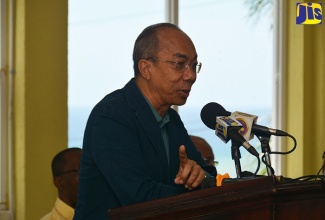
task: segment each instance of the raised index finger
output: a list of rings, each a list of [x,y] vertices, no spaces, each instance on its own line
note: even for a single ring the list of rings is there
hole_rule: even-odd
[[[179,153],[180,165],[182,167],[184,167],[188,160],[187,154],[186,153],[186,149],[184,145],[181,145],[179,149]]]

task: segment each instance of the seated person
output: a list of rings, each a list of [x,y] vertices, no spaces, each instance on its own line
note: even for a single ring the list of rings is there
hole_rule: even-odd
[[[198,136],[190,135],[190,137],[193,143],[197,149],[201,154],[202,159],[205,161],[206,165],[211,166],[211,170],[208,171],[214,176],[217,174],[215,167],[218,163],[217,161],[214,161],[214,154],[212,148],[206,140]]]
[[[78,186],[79,180],[79,175],[80,159],[82,151],[80,148],[69,148],[60,152],[53,158],[51,166],[53,178],[53,182],[58,191],[58,197],[56,200],[54,207],[51,212],[42,217],[41,220],[72,220],[74,213],[74,209],[77,203]]]
[[[214,166],[215,166],[219,163],[216,161],[214,161],[214,155],[213,151],[211,147],[206,141],[206,140],[200,137],[192,135],[190,135],[190,137],[192,141],[197,149],[201,154],[202,158],[203,158],[207,165]]]

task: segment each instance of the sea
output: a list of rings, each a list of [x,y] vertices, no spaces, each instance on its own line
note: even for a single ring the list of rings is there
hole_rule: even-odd
[[[199,136],[205,139],[211,146],[215,156],[215,160],[218,161],[218,165],[216,166],[218,173],[223,174],[228,173],[231,177],[236,178],[237,174],[234,161],[231,154],[231,145],[230,140],[227,144],[222,141],[215,135],[215,131],[205,126],[201,119],[200,114],[202,108],[194,106],[190,108],[179,108],[178,111],[189,134]],[[93,107],[94,106],[69,106],[68,111],[69,116],[68,121],[68,147],[78,147],[82,148],[82,144],[84,131],[88,117]],[[261,175],[265,174],[266,169],[265,166],[262,162],[258,169],[258,159],[247,152],[245,148],[240,146],[240,165],[242,171],[248,171],[254,173],[256,172]],[[257,124],[270,127],[272,120],[272,111],[271,107],[267,107],[263,108],[254,108],[244,112],[258,116]],[[259,141],[256,137],[250,141],[249,141],[251,145],[255,147],[258,152],[261,153],[261,149]]]

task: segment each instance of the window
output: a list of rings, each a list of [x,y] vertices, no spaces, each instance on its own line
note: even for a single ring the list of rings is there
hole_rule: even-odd
[[[69,0],[69,25],[68,30],[69,36],[68,47],[69,53],[68,58],[69,62],[68,66],[69,78],[69,101],[68,105],[69,109],[69,147],[81,147],[84,129],[90,112],[94,105],[107,94],[116,89],[123,87],[130,78],[133,77],[133,67],[132,54],[134,42],[138,34],[148,25],[164,21],[164,1],[157,1],[153,5],[151,0],[127,1],[118,1],[96,0],[92,1],[80,0]]]
[[[273,37],[271,26],[272,19],[268,16],[260,16],[258,22],[249,16],[249,6],[241,0],[224,1],[198,0],[180,0],[179,13],[179,26],[192,38],[198,53],[198,60],[203,63],[201,71],[198,75],[186,105],[179,108],[179,112],[189,133],[204,137],[212,147],[217,161],[219,161],[217,168],[220,173],[229,173],[231,177],[236,177],[235,167],[231,155],[231,140],[226,144],[219,139],[212,130],[206,127],[201,120],[200,111],[208,102],[215,102],[220,104],[229,112],[240,111],[258,116],[258,124],[270,126],[271,122],[272,105]],[[249,153],[241,146],[241,160],[242,170],[256,172],[256,158]],[[255,147],[259,147],[259,141],[255,138],[249,142]]]
[[[229,111],[241,111],[259,116],[258,124],[269,125],[271,121],[272,91],[272,64],[273,35],[270,26],[271,17],[261,16],[259,21],[255,23],[249,17],[249,7],[241,0],[224,1],[206,0],[180,0],[178,10],[179,26],[192,38],[199,55],[199,60],[204,64],[186,104],[178,108],[180,114],[189,132],[203,137],[209,142],[219,163],[217,168],[220,173],[228,172],[234,178],[235,170],[230,151],[230,142],[226,145],[215,136],[214,131],[206,127],[200,119],[200,112],[203,106],[209,102],[217,102],[223,106]],[[165,21],[165,0],[157,1],[153,5],[151,0],[112,2],[104,0],[88,1],[82,0],[69,0],[69,147],[81,147],[84,129],[89,114],[94,105],[107,94],[123,86],[133,75],[132,51],[134,42],[137,36],[144,27],[151,24]],[[256,159],[247,155],[245,150],[241,149],[242,157],[242,168],[246,170],[255,171]],[[255,138],[251,143],[255,147],[258,143]],[[126,3],[129,7],[124,7]]]

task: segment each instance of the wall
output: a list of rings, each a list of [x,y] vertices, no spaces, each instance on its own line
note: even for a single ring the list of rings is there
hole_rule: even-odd
[[[296,25],[296,13],[295,9],[296,1],[290,0],[287,4],[288,11],[286,25],[288,27],[287,32],[286,46],[287,54],[286,58],[287,62],[286,78],[287,84],[286,88],[287,92],[286,97],[287,103],[286,122],[287,126],[286,130],[296,138],[298,143],[296,150],[288,156],[286,156],[286,174],[290,177],[299,177],[305,175],[316,174],[322,165],[322,156],[325,149],[325,142],[324,138],[325,134],[324,119],[325,104],[324,100],[325,94],[324,88],[325,84],[325,41],[324,43],[325,35],[324,12],[323,15],[323,24],[319,25]],[[288,150],[293,146],[293,142],[289,139],[286,144]],[[323,2],[323,11],[325,6],[324,1],[299,1],[302,2]]]
[[[30,220],[38,219],[52,209],[56,196],[56,191],[52,181],[50,165],[52,158],[58,151],[67,147],[67,31],[68,1],[60,0],[55,1],[33,0],[16,0],[15,5],[15,48],[15,52],[14,99],[14,166],[15,220]]]

